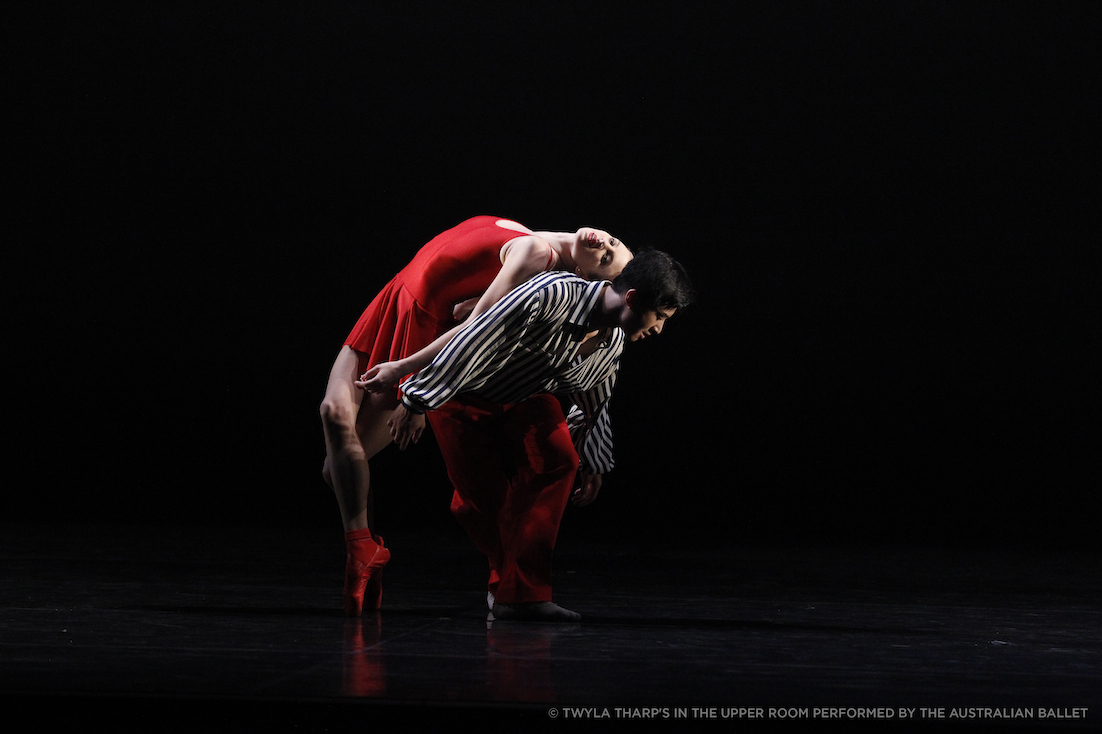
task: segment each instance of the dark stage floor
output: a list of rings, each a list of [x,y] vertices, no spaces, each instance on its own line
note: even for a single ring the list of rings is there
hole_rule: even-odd
[[[781,709],[809,731],[824,723],[868,723],[909,730],[924,724],[1096,728],[1102,720],[1102,560],[1097,552],[900,549],[656,548],[648,552],[633,543],[562,538],[556,558],[557,601],[584,614],[582,624],[560,626],[486,621],[482,562],[461,534],[432,538],[397,534],[386,538],[395,555],[387,570],[383,611],[354,622],[340,615],[341,545],[338,535],[315,530],[288,531],[7,526],[0,537],[2,572],[0,699],[6,712],[29,712],[40,725],[101,722],[114,729],[367,731],[379,721],[508,724],[557,729],[629,719],[640,727],[650,713],[669,726],[725,730],[782,724]]]

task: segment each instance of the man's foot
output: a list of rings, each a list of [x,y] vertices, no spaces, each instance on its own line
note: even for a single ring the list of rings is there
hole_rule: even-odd
[[[541,622],[575,622],[580,621],[581,615],[548,601],[542,602],[530,602],[509,604],[495,603],[492,612],[495,620],[534,621]]]

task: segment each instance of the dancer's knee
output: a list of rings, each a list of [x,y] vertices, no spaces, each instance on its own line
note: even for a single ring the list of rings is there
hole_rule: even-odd
[[[319,409],[319,413],[322,420],[326,425],[349,424],[352,420],[352,412],[348,406],[342,405],[340,401],[328,398],[325,398],[321,403]]]

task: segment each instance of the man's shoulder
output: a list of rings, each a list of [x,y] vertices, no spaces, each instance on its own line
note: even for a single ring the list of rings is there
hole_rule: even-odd
[[[529,280],[529,285],[535,288],[542,288],[554,285],[569,287],[579,287],[583,288],[590,282],[574,274],[563,271],[546,271],[535,276]]]
[[[604,281],[590,281],[571,273],[560,271],[551,271],[539,275],[531,281],[534,291],[539,293],[541,298],[574,303],[591,300],[594,292],[599,291]]]
[[[558,271],[548,271],[535,276],[516,289],[527,293],[526,298],[534,298],[541,302],[573,302],[584,298],[587,291],[593,283],[568,272]]]
[[[591,281],[568,272],[560,271],[550,271],[538,275],[529,281],[530,286],[535,290],[547,292],[556,292],[567,298],[587,298],[587,295],[600,289],[608,281]]]

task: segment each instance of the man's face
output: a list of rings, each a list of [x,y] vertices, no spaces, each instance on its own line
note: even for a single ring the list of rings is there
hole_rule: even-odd
[[[620,325],[628,341],[632,342],[660,334],[666,321],[676,313],[676,308],[670,308],[660,307],[656,310],[637,311],[633,304],[634,299],[634,291],[629,291],[626,300],[626,304],[620,314]]]

